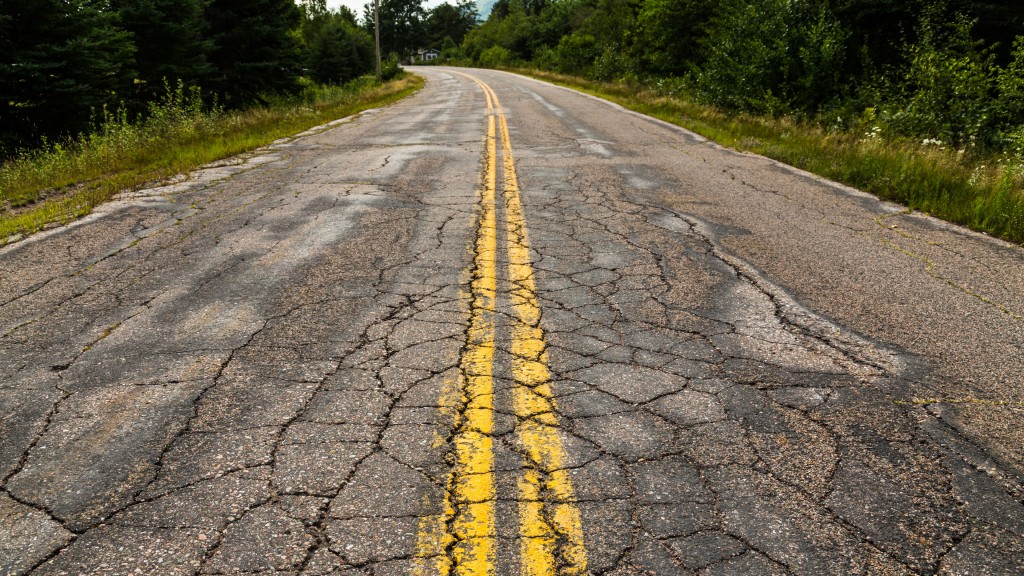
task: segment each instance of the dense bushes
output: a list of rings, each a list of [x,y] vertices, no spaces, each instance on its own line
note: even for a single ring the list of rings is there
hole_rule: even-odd
[[[972,147],[1016,153],[1024,142],[1024,35],[1024,16],[1014,0],[932,2],[928,1],[856,0],[560,0],[528,4],[522,0],[508,0],[479,28],[468,35],[462,49],[481,66],[507,66],[510,62],[529,63],[550,70],[600,80],[615,80],[676,94],[729,111],[798,116],[833,130],[867,131],[874,137],[915,139],[963,149]],[[979,38],[977,29],[995,37]]]
[[[373,58],[368,34],[357,26],[351,11],[329,12],[324,0],[302,0],[301,8],[290,0],[0,0],[0,159],[50,141],[64,141],[102,125],[105,112],[116,110],[131,122],[143,121],[151,111],[150,104],[163,99],[165,81],[175,86],[180,82],[203,91],[205,105],[242,109],[275,94],[294,94],[302,89],[301,77],[310,75],[323,82],[343,82],[368,71]]]

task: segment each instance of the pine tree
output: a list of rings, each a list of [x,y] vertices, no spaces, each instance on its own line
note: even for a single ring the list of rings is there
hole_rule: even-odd
[[[0,144],[8,154],[16,147],[33,145],[43,137],[55,139],[89,129],[91,120],[102,114],[104,107],[114,107],[130,85],[133,47],[129,34],[118,26],[117,16],[100,0],[0,0]]]
[[[294,33],[300,24],[300,12],[292,0],[212,0],[206,11],[210,38],[213,44],[209,59],[214,70],[208,85],[219,97],[223,103],[231,107],[240,107],[257,102],[263,102],[263,96],[272,93],[288,92],[296,90],[300,67],[299,45]]]
[[[334,16],[323,26],[318,35],[313,41],[309,66],[310,75],[315,81],[323,83],[343,83],[370,71],[373,64],[373,41],[367,32],[352,25],[341,16]]]
[[[201,86],[213,69],[207,61],[207,55],[213,45],[204,36],[206,29],[204,10],[208,0],[113,0],[112,4],[120,16],[122,27],[132,33],[135,45],[136,103],[143,105],[147,102],[158,99],[165,93],[165,82],[173,86],[180,80],[189,86]]]

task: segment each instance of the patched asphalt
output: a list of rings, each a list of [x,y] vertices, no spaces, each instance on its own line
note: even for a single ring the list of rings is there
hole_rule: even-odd
[[[577,510],[590,574],[1024,574],[1024,250],[894,206],[762,158],[725,149],[689,133],[581,94],[505,73],[462,69],[495,89],[513,147],[547,368],[546,412],[524,416],[517,403],[516,298],[524,288],[509,277],[510,236],[497,235],[491,446],[494,574],[523,573],[528,563],[522,478],[529,465],[523,430],[541,424],[562,452],[558,469],[542,471],[571,485],[571,499],[545,492],[542,498]],[[83,221],[0,248],[0,574],[373,574],[439,574],[458,557],[454,546],[426,540],[424,525],[450,526],[460,421],[473,399],[454,400],[468,343],[488,111],[482,87],[451,69],[425,68],[426,88],[402,102],[117,200]],[[498,230],[517,217],[499,190]]]

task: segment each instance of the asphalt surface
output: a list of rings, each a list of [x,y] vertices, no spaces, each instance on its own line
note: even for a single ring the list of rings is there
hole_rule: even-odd
[[[1024,574],[1024,250],[885,203],[757,156],[735,153],[684,131],[584,95],[504,73],[428,67],[426,89],[402,102],[116,201],[82,221],[0,248],[0,574],[374,574]]]

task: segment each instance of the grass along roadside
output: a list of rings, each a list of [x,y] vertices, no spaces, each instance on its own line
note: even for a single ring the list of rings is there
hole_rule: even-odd
[[[625,107],[684,127],[725,146],[762,155],[871,193],[883,199],[1020,244],[1024,244],[1024,158],[943,149],[939,144],[905,140],[887,140],[869,127],[856,133],[828,132],[813,124],[792,119],[734,114],[627,85],[597,82],[535,69],[515,69],[514,72],[575,89],[615,102]]]
[[[230,112],[203,112],[196,99],[178,90],[142,124],[130,124],[122,118],[110,117],[105,121],[101,130],[66,144],[57,144],[24,155],[0,165],[0,246],[55,224],[64,224],[88,214],[92,209],[120,192],[139,188],[194,169],[211,162],[254,149],[336,119],[394,102],[420,89],[424,81],[418,76],[407,74],[400,78],[378,86],[367,80],[356,81],[344,87],[310,87],[299,97],[273,102],[270,106]]]

